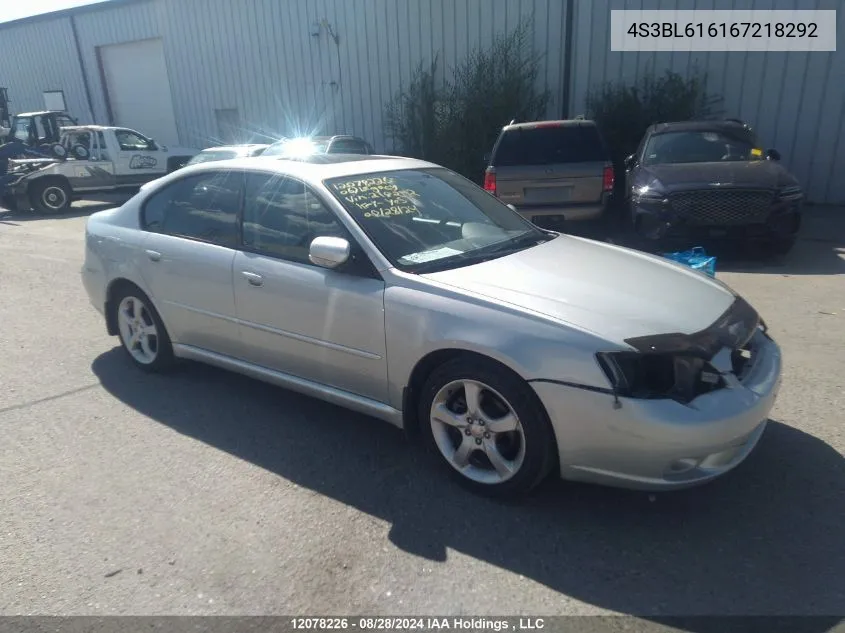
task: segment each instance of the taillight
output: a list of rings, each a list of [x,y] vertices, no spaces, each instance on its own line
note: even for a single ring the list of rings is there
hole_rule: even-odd
[[[496,176],[495,172],[492,168],[488,168],[485,173],[484,184],[484,189],[490,193],[496,196]]]
[[[605,166],[603,173],[603,189],[605,192],[613,190],[614,186],[614,170],[612,166]]]

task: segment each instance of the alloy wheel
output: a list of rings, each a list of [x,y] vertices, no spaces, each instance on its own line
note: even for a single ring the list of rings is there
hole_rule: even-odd
[[[144,365],[149,365],[156,361],[159,350],[159,338],[157,328],[151,312],[140,298],[132,296],[126,296],[119,304],[117,312],[118,327],[123,344],[137,362]]]
[[[487,385],[475,380],[463,379],[448,383],[439,390],[432,403],[430,414],[431,429],[438,449],[449,464],[468,479],[481,484],[499,484],[509,480],[518,473],[525,459],[525,435],[520,421],[513,408],[503,396]]]

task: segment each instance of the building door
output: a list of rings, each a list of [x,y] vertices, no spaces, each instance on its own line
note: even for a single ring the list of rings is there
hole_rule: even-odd
[[[179,140],[170,85],[164,55],[162,39],[148,39],[100,47],[99,51],[105,83],[105,88],[114,124],[134,129],[162,144],[169,145],[179,145]]]

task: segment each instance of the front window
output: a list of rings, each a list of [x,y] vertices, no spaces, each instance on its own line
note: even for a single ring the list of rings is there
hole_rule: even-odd
[[[444,168],[405,170],[365,174],[331,179],[325,184],[393,265],[409,272],[429,272],[477,263],[530,247],[552,238],[495,198],[464,178]]]
[[[194,156],[186,165],[191,165],[209,162],[218,161],[236,158],[238,152],[226,150],[222,150],[220,151],[212,151],[202,152]]]
[[[647,165],[676,163],[692,163],[761,160],[764,153],[755,146],[755,139],[747,132],[696,130],[659,133],[652,136],[648,141],[643,154],[643,163]]]

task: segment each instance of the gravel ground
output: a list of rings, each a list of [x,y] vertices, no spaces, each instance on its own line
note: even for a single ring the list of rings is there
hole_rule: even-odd
[[[0,213],[0,614],[459,614],[544,615],[633,614],[630,630],[668,614],[845,614],[845,392],[845,209],[810,209],[803,238],[789,258],[777,264],[719,260],[719,276],[744,294],[764,315],[785,353],[785,380],[770,428],[748,461],[727,477],[699,489],[655,496],[551,481],[525,502],[507,505],[475,497],[456,487],[398,429],[342,409],[212,368],[188,364],[167,378],[145,375],[131,368],[86,297],[79,280],[86,214],[104,205],[82,203],[68,216],[50,219]],[[704,631],[695,622],[680,628]]]

